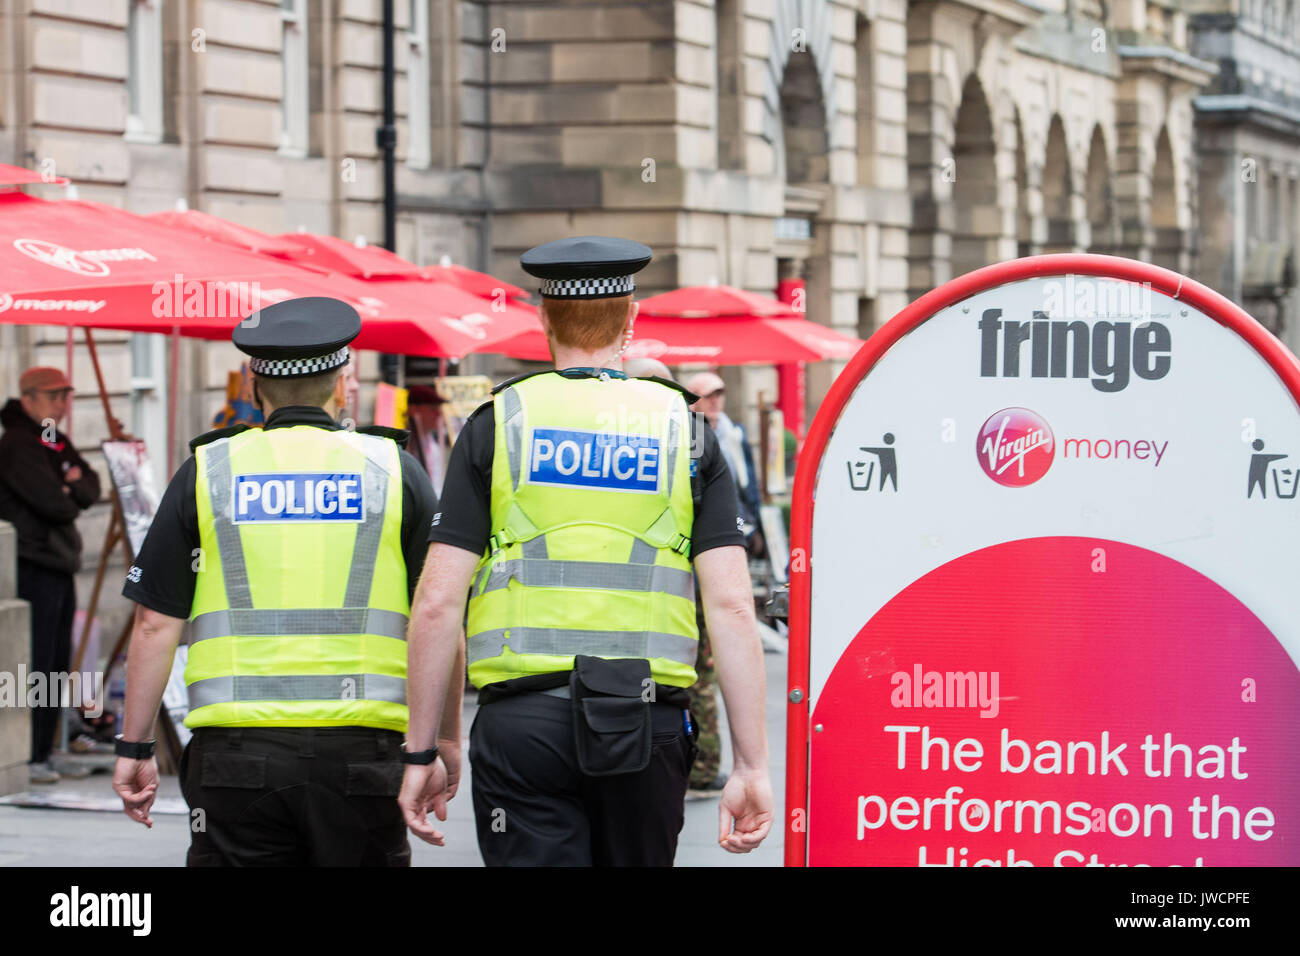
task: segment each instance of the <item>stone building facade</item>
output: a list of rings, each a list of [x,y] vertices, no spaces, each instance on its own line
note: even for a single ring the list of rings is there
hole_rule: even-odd
[[[641,238],[657,255],[639,280],[642,294],[716,281],[771,294],[779,279],[803,277],[809,318],[864,337],[922,292],[955,275],[994,261],[1045,251],[1104,251],[1192,270],[1199,251],[1194,99],[1214,80],[1216,56],[1192,49],[1185,5],[1167,0],[617,0],[403,0],[397,5],[398,253],[424,263],[444,256],[522,283],[517,253],[538,242],[570,234],[609,233]],[[299,228],[374,241],[382,235],[381,168],[374,137],[380,110],[381,0],[0,0],[0,159],[73,177],[80,195],[146,213],[186,204],[273,233]],[[105,372],[116,403],[139,414],[128,426],[156,436],[168,356],[162,344],[104,335]],[[237,355],[228,345],[184,343],[176,359],[182,393],[177,444],[207,426]],[[0,386],[10,392],[23,365],[67,360],[63,334],[0,325]],[[75,348],[75,439],[90,448],[103,436],[83,349]],[[729,369],[730,411],[753,424],[756,394],[776,395],[772,369]],[[826,362],[809,368],[808,407],[812,411],[842,365]],[[467,360],[466,370],[502,375],[510,364],[487,356]],[[107,519],[102,511],[86,527],[93,542]]]
[[[1195,101],[1201,188],[1199,197],[1203,224],[1202,280],[1242,304],[1296,351],[1300,346],[1300,295],[1295,292],[1300,263],[1297,247],[1300,236],[1300,4],[1275,0],[1196,0],[1191,4],[1194,51],[1219,65],[1218,77]]]

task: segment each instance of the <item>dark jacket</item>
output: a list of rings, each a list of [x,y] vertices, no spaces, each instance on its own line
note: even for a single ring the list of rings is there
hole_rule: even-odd
[[[99,500],[100,484],[98,474],[77,452],[64,433],[56,431],[53,443],[43,441],[42,427],[28,416],[17,399],[10,399],[0,411],[0,424],[4,429],[0,442],[0,519],[13,523],[18,535],[18,558],[54,570],[73,574],[79,569],[82,543],[75,521],[79,513]],[[65,482],[64,474],[75,465],[83,475],[77,482]]]

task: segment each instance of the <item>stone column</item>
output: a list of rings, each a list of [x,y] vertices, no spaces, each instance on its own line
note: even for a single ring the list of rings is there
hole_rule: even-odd
[[[26,689],[25,674],[31,658],[30,629],[30,609],[28,603],[16,598],[16,557],[17,537],[12,525],[0,521],[0,795],[28,790],[29,780],[28,761],[31,754],[30,711],[25,707]]]
[[[907,23],[907,140],[908,186],[912,199],[912,219],[909,237],[908,299],[914,299],[951,278],[952,236],[954,227],[953,186],[957,172],[953,155],[953,124],[958,105],[944,65],[950,49],[936,15],[937,5],[911,5]]]

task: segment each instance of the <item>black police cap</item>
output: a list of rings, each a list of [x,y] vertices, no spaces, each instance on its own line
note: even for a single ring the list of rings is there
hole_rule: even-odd
[[[233,330],[232,341],[238,349],[252,357],[248,367],[253,373],[269,377],[292,378],[320,374],[344,366],[348,360],[348,346],[361,332],[361,318],[355,309],[343,301],[326,297],[305,297],[275,303],[251,314]]]
[[[549,242],[530,249],[521,256],[520,263],[526,272],[543,280],[539,293],[544,297],[570,299],[592,299],[614,297],[630,294],[635,288],[633,276],[651,262],[652,254],[649,246],[628,239],[594,236],[580,236]]]

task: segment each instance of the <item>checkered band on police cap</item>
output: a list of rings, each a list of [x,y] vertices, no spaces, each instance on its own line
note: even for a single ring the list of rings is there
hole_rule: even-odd
[[[541,295],[553,298],[588,298],[611,297],[628,294],[635,290],[634,277],[630,275],[608,277],[555,279],[543,280],[540,290]]]
[[[309,376],[326,372],[346,365],[349,360],[349,348],[346,346],[327,355],[306,359],[266,359],[253,357],[249,361],[249,368],[252,373],[263,376],[288,378]]]

